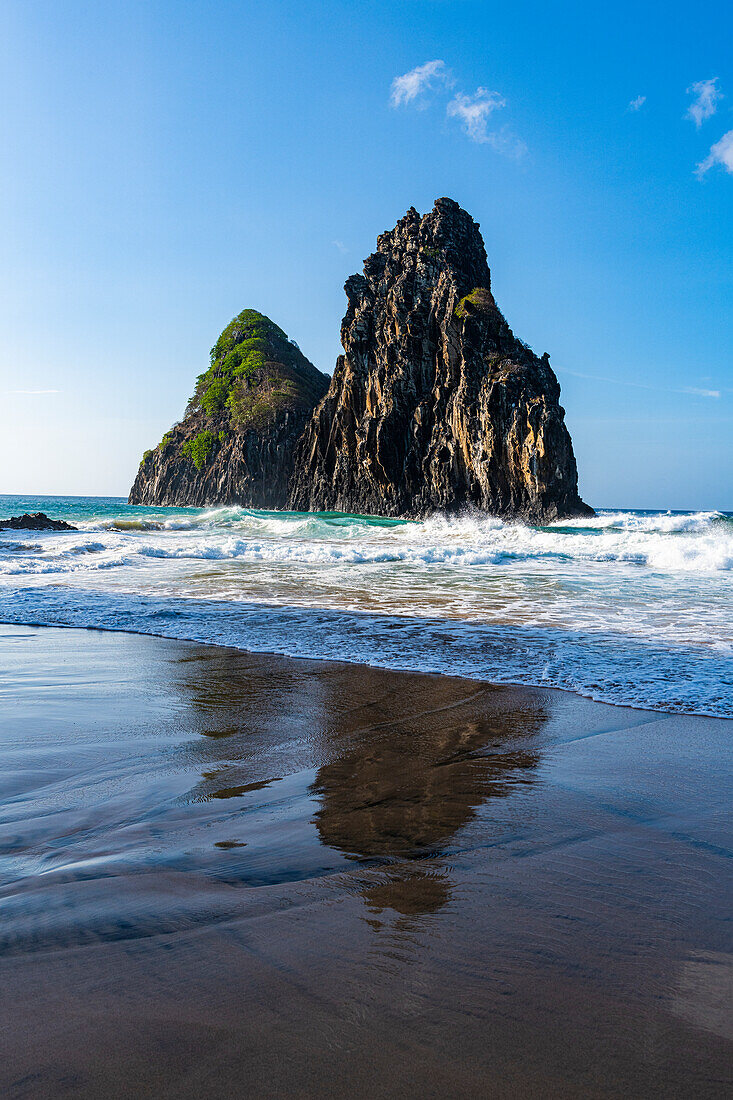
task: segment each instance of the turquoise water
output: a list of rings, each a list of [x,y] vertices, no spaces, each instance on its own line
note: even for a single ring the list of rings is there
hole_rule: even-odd
[[[235,507],[205,509],[132,507],[119,498],[0,497],[0,518],[26,511],[43,511],[79,526],[79,533],[0,531],[0,620],[16,623],[43,623],[131,630],[309,657],[330,658],[566,688],[610,702],[719,715],[733,715],[733,516],[718,512],[601,511],[597,517],[539,528],[507,523],[478,513],[405,521],[359,516],[254,511]]]

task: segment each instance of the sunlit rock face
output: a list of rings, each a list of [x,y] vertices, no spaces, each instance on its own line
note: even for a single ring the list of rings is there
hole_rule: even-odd
[[[453,201],[442,197],[424,217],[411,208],[393,230],[378,237],[377,251],[366,259],[363,274],[348,278],[345,288],[349,304],[340,331],[345,354],[339,357],[330,386],[307,424],[298,447],[288,502],[291,508],[419,517],[437,510],[453,511],[472,506],[495,515],[540,523],[593,512],[578,496],[576,461],[560,402],[560,387],[546,355],[539,359],[512,331],[494,301],[485,249],[477,223]]]
[[[209,368],[198,377],[183,420],[173,426],[156,447],[145,453],[129,496],[130,504],[196,506],[227,504],[266,509],[286,507],[289,481],[293,471],[295,448],[313,409],[328,387],[328,377],[317,370],[282,329],[260,312],[247,308],[231,321],[212,348]]]

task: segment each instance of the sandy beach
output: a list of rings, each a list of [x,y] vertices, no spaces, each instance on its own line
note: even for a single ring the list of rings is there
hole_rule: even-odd
[[[730,831],[726,832],[725,778],[730,769],[733,722],[609,706],[560,692],[261,655],[131,634],[1,626],[0,723],[0,1092],[10,1097],[447,1096],[463,1097],[598,1096],[720,1097],[731,1084]]]

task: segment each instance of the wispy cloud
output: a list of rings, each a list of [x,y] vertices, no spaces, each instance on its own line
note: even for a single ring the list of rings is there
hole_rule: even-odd
[[[338,250],[340,252],[344,254],[348,253],[349,250],[341,240],[336,239],[331,242]]]
[[[558,372],[579,378],[657,392],[661,391],[717,399],[721,397],[721,390],[692,387],[683,387],[679,388],[651,385],[651,384],[601,376],[579,372],[564,368],[559,368]]]
[[[503,127],[500,131],[489,133],[487,137],[487,141],[495,151],[511,158],[519,160],[528,152],[528,148],[525,142],[512,133],[507,127]]]
[[[506,105],[506,99],[497,92],[490,91],[483,87],[479,87],[473,95],[457,93],[447,106],[447,113],[449,117],[455,117],[459,119],[464,130],[471,140],[480,143],[486,143],[490,140],[487,128],[488,120],[492,113]]]
[[[424,93],[438,85],[444,85],[449,83],[451,78],[443,60],[437,59],[425,63],[394,79],[391,86],[390,102],[393,107],[404,106],[418,101],[418,106]]]
[[[497,152],[516,159],[528,152],[525,143],[510,132],[506,126],[496,130],[489,130],[489,119],[494,112],[506,106],[506,100],[500,93],[481,86],[472,95],[457,91],[447,104],[446,113],[449,118],[456,118],[469,139],[480,144],[488,144]],[[391,86],[390,101],[393,108],[410,105],[422,108],[426,105],[426,93],[443,91],[446,95],[456,82],[451,72],[440,58],[425,63],[394,79]]]
[[[687,90],[687,94],[695,96],[690,105],[685,117],[693,121],[698,129],[701,127],[702,123],[716,113],[718,101],[724,97],[718,86],[718,77],[693,83]]]
[[[12,389],[4,392],[13,395],[22,395],[35,396],[55,394],[62,392],[57,389]]]
[[[721,390],[716,390],[693,387],[685,387],[681,392],[703,397],[717,399],[721,397]]]
[[[447,116],[458,119],[464,131],[471,141],[481,144],[488,144],[498,153],[516,159],[522,157],[527,151],[527,145],[505,126],[498,130],[489,130],[489,121],[494,112],[506,107],[506,99],[499,93],[480,86],[473,95],[457,93],[447,105]]]
[[[733,129],[722,135],[720,140],[712,146],[708,155],[696,168],[696,174],[700,179],[712,168],[716,165],[722,166],[728,173],[733,174]]]
[[[646,95],[640,95],[633,99],[632,99],[628,105],[628,111],[634,112],[638,112],[642,107],[646,101]]]

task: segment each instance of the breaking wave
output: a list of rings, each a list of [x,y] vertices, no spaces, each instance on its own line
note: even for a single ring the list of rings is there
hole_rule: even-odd
[[[591,520],[568,521],[543,528],[529,527],[470,513],[457,517],[436,516],[423,521],[385,520],[329,514],[259,513],[244,509],[230,508],[203,511],[188,517],[127,519],[115,517],[83,523],[83,533],[98,532],[106,541],[75,540],[73,533],[46,533],[29,548],[28,572],[40,571],[36,554],[41,556],[44,571],[73,569],[72,558],[83,553],[107,553],[111,559],[105,565],[131,564],[134,557],[223,561],[382,564],[481,566],[507,561],[528,562],[550,559],[566,562],[597,563],[620,562],[672,573],[679,571],[724,572],[733,570],[733,520],[721,513],[664,514],[604,513]],[[17,542],[4,547],[0,538],[0,571],[23,572],[18,560],[9,568],[2,550],[23,551]]]
[[[146,630],[210,641],[290,653],[283,632],[292,628],[291,650],[301,656],[346,656],[361,661],[385,654],[385,637],[403,640],[390,659],[400,666],[503,678],[568,687],[616,702],[730,713],[716,696],[733,660],[733,516],[715,511],[688,513],[613,511],[539,528],[510,523],[475,512],[412,521],[331,513],[311,514],[258,511],[237,507],[194,509],[129,507],[118,501],[54,498],[4,498],[1,514],[40,510],[77,525],[77,532],[0,532],[0,597],[5,621],[46,621]],[[503,665],[482,659],[483,650],[502,654]],[[522,657],[512,656],[512,635]]]

